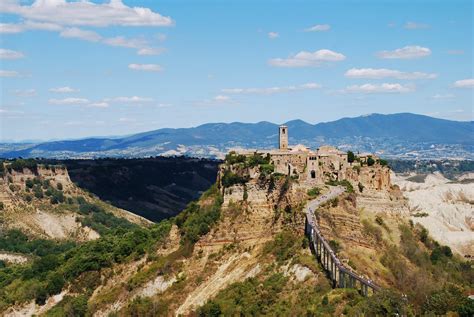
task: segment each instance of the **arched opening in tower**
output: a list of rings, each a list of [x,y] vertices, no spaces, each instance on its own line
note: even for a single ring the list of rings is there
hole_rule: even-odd
[[[316,178],[316,173],[313,169],[311,172],[311,178],[314,179]]]

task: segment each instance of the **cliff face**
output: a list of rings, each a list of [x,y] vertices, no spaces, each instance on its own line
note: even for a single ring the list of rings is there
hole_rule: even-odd
[[[376,165],[372,166],[359,166],[352,168],[348,168],[346,171],[346,178],[350,181],[357,187],[359,183],[365,188],[372,190],[380,190],[385,191],[390,190],[391,186],[390,172],[390,168],[386,166]]]
[[[67,169],[63,166],[35,165],[37,166],[12,169],[7,163],[0,163],[4,165],[3,174],[0,178],[0,209],[1,229],[19,229],[28,234],[38,238],[85,241],[98,238],[99,234],[91,228],[81,224],[77,203],[78,199],[88,202],[106,205],[71,182]],[[145,219],[118,208],[111,207],[109,211],[118,217],[124,218],[132,222],[143,225],[147,223]]]

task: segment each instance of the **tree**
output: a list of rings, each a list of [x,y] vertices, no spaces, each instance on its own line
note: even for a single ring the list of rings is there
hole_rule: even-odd
[[[373,166],[375,164],[375,160],[371,157],[369,156],[367,159],[367,165],[369,166]]]
[[[353,163],[355,160],[355,155],[352,151],[348,151],[347,153],[348,161],[349,163]]]

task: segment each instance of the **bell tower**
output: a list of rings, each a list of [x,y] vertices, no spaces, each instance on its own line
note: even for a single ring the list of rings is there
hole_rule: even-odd
[[[279,128],[279,149],[282,150],[288,150],[288,127],[285,125],[281,125]]]

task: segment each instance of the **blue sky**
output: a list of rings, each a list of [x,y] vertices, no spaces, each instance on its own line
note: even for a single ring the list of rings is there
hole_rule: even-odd
[[[269,121],[278,123],[298,118],[313,123],[373,113],[410,112],[457,120],[472,120],[473,94],[473,1],[166,1],[80,1],[48,0],[28,1],[2,0],[0,4],[0,117],[0,140],[79,138],[89,136],[121,135],[167,127],[188,127],[210,122],[248,122]]]

